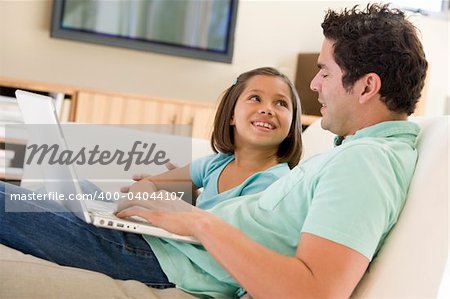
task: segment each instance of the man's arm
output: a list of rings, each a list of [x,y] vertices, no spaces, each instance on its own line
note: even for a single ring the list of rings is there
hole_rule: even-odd
[[[215,259],[255,298],[348,298],[363,275],[369,263],[368,259],[361,254],[347,247],[320,237],[306,233],[302,233],[295,257],[283,256],[266,248],[251,240],[238,230],[220,220],[212,218],[206,221],[200,221],[197,227],[198,232],[196,236]]]
[[[196,237],[214,258],[255,298],[348,298],[364,273],[369,263],[368,259],[361,254],[345,246],[311,234],[302,233],[295,257],[281,255],[253,241],[237,229],[210,213],[193,207],[183,212],[156,212],[138,207],[134,207],[120,212],[118,217],[126,217],[134,215],[145,218],[151,223],[174,233]]]

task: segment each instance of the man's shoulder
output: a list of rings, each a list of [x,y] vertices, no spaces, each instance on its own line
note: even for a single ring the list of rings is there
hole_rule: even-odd
[[[306,165],[312,166],[318,170],[321,169],[326,169],[334,167],[350,169],[354,166],[356,168],[363,164],[381,164],[390,161],[399,157],[411,154],[412,159],[416,156],[415,148],[410,145],[399,140],[393,140],[388,138],[372,137],[364,137],[347,142],[335,147],[324,153],[311,158]]]

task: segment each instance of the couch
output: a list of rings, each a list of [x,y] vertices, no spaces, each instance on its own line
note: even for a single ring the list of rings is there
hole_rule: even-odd
[[[449,192],[448,188],[449,174],[449,117],[417,117],[411,119],[423,126],[418,141],[419,158],[406,204],[398,222],[390,234],[378,255],[372,262],[369,268],[354,292],[352,298],[436,298],[442,279],[445,263],[448,257],[448,212]],[[193,298],[192,296],[177,289],[160,290],[149,288],[140,282],[116,280],[100,273],[68,267],[64,267],[22,253],[7,247],[0,245],[0,298],[154,298]],[[331,147],[332,135],[320,128],[320,122],[315,122],[304,133],[305,158],[326,150]],[[197,140],[193,146],[195,153],[209,153],[209,141]]]

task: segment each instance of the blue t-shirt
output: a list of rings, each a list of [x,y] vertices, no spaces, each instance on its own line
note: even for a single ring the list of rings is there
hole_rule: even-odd
[[[192,162],[190,168],[191,178],[194,185],[200,188],[205,188],[197,199],[196,206],[202,209],[207,209],[211,208],[217,204],[231,198],[243,195],[259,193],[264,190],[270,185],[281,177],[289,173],[290,169],[287,163],[281,163],[271,167],[263,171],[255,173],[239,185],[221,193],[218,192],[218,182],[220,175],[226,166],[235,159],[235,155],[218,153],[198,159]]]

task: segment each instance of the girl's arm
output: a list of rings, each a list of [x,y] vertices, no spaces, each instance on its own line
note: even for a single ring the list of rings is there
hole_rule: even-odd
[[[191,179],[190,170],[190,164],[185,165],[187,166],[173,168],[165,172],[158,175],[145,177],[143,180],[152,182],[158,190],[165,190],[171,192],[177,192],[182,191],[186,192],[191,190],[194,186]]]
[[[138,175],[132,178],[138,181],[130,186],[121,188],[121,192],[129,193],[128,192],[134,193],[132,198],[139,199],[147,198],[148,199],[155,198],[158,191],[163,190],[166,192],[175,192],[177,197],[181,198],[192,205],[195,205],[198,187],[193,184],[190,174],[190,164],[183,167],[171,167],[172,169],[158,175],[152,176]],[[119,211],[134,205],[149,206],[149,200],[139,200],[135,201],[126,199],[119,202],[117,207]],[[143,193],[146,193],[144,198]]]
[[[198,190],[199,188],[193,184],[192,179],[190,173],[190,164],[182,167],[170,166],[168,171],[157,175],[149,175],[141,174],[133,176],[133,180],[137,181],[133,185],[121,188],[120,190],[125,193],[135,191],[148,192],[152,192],[160,190],[165,190],[171,192],[186,192]],[[150,185],[145,183],[149,182],[153,183]]]

